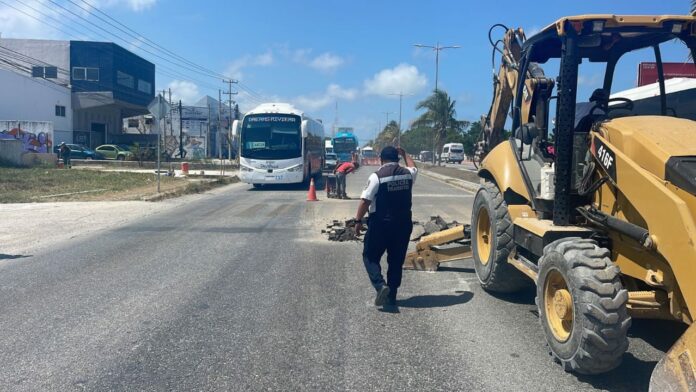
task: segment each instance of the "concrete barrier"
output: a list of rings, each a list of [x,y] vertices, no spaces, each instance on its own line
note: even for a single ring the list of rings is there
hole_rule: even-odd
[[[4,162],[8,164],[19,166],[23,164],[22,161],[23,145],[21,140],[13,139],[8,140],[0,140],[0,161]]]
[[[24,152],[21,157],[21,161],[23,166],[32,166],[41,165],[56,166],[58,159],[57,154],[49,153],[40,153]]]

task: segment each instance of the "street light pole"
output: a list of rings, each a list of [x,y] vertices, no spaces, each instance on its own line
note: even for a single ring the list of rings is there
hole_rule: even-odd
[[[428,48],[433,49],[436,53],[436,65],[435,86],[435,90],[438,91],[439,73],[439,57],[440,51],[447,49],[457,49],[462,47],[457,45],[447,46],[440,46],[439,41],[435,46],[429,45],[418,44],[414,44],[415,47],[424,48]]]
[[[386,115],[386,117],[385,130],[389,125],[389,115],[394,113],[392,112],[381,112]]]
[[[399,96],[399,121],[398,125],[399,127],[397,137],[397,145],[400,146],[400,136],[402,129],[402,100],[404,95],[408,96],[412,96],[414,94],[405,94],[401,91],[398,93],[390,93],[389,95],[395,96]]]

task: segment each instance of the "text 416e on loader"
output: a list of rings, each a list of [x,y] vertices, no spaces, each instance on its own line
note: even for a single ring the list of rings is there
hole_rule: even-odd
[[[588,15],[562,18],[527,40],[521,30],[508,29],[495,48],[503,56],[500,71],[495,80],[494,101],[485,122],[479,175],[485,181],[475,197],[471,228],[471,240],[476,272],[482,286],[488,291],[511,292],[529,284],[529,278],[536,283],[539,317],[553,356],[566,370],[595,375],[616,368],[628,346],[627,333],[632,317],[674,319],[691,325],[696,315],[696,122],[680,118],[669,105],[662,69],[661,46],[682,43],[693,56],[696,48],[696,18],[688,16],[638,16]],[[624,54],[643,48],[652,49],[657,66],[662,103],[658,113],[640,113],[629,99],[610,97],[616,63]],[[696,331],[692,325],[657,366],[650,383],[653,390],[696,390],[693,362],[696,348]],[[591,111],[576,119],[578,71],[583,62],[598,63],[605,69],[604,79],[590,98]],[[559,59],[558,78],[546,77],[540,65]],[[499,140],[509,111],[512,118],[513,137],[506,141]],[[555,120],[550,122],[549,109],[555,105]]]

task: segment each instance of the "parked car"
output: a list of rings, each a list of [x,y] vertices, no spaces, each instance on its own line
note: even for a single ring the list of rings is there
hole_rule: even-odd
[[[419,155],[420,161],[425,162],[432,162],[432,158],[433,156],[431,151],[421,151]]]
[[[328,170],[334,170],[335,168],[338,164],[338,158],[337,154],[333,153],[326,153],[325,156],[325,168]]]
[[[70,151],[70,159],[84,159],[89,160],[96,159],[104,159],[103,155],[85,146],[77,144],[66,144]],[[59,154],[60,144],[53,147],[54,153]]]
[[[123,160],[130,159],[134,154],[126,148],[128,146],[108,144],[98,146],[95,150],[99,153],[104,156],[105,159],[110,159]]]

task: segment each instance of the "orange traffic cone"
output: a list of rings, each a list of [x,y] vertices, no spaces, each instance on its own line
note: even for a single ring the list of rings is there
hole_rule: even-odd
[[[314,181],[313,177],[310,182],[310,185],[307,198],[307,201],[318,201],[316,194],[316,190],[314,182]]]

